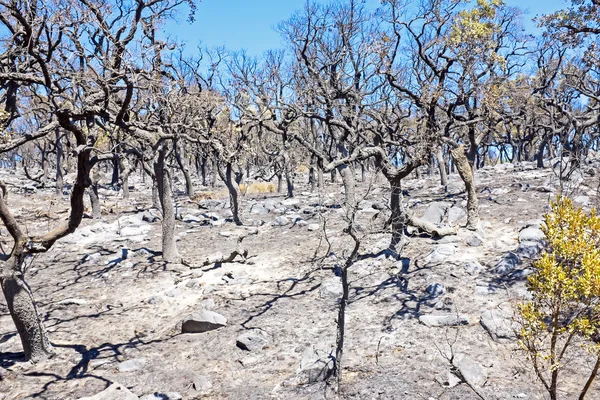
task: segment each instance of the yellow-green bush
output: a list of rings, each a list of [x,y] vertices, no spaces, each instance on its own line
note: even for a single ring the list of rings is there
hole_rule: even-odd
[[[575,208],[569,198],[558,198],[552,205],[551,212],[545,215],[545,225],[543,229],[547,239],[548,251],[534,264],[535,272],[528,279],[528,286],[533,300],[520,304],[519,309],[523,323],[520,340],[520,344],[527,354],[536,374],[550,395],[550,399],[557,399],[558,386],[560,382],[560,374],[564,368],[567,360],[572,360],[575,355],[581,357],[591,353],[596,361],[590,371],[585,372],[587,379],[583,385],[578,399],[583,399],[596,376],[600,365],[600,346],[597,342],[600,331],[600,218],[593,209],[589,214],[579,208]],[[588,353],[576,353],[583,347]]]

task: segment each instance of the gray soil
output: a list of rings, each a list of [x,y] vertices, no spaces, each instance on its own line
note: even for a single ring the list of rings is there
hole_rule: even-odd
[[[252,257],[245,263],[213,264],[197,268],[160,262],[160,223],[141,220],[150,203],[150,188],[135,176],[130,201],[120,200],[118,193],[107,188],[101,190],[104,213],[101,220],[86,219],[76,233],[58,242],[50,251],[31,260],[27,276],[57,355],[36,365],[22,361],[21,345],[3,298],[0,302],[0,399],[74,399],[95,395],[117,381],[139,397],[149,399],[315,399],[339,397],[353,399],[542,399],[546,396],[529,367],[515,337],[515,304],[528,297],[525,282],[540,248],[536,241],[542,216],[559,189],[552,169],[537,170],[529,163],[521,165],[500,165],[479,170],[476,175],[482,221],[479,233],[460,228],[457,235],[437,240],[414,231],[400,261],[383,252],[391,237],[382,228],[390,212],[373,208],[387,204],[389,188],[383,179],[358,184],[363,197],[358,217],[363,241],[360,252],[365,257],[350,268],[351,297],[348,309],[341,392],[317,378],[310,384],[299,368],[317,352],[325,357],[335,344],[339,291],[338,269],[350,251],[350,242],[342,231],[341,184],[329,182],[320,193],[309,193],[301,175],[296,198],[287,200],[280,194],[248,195],[242,199],[247,228],[227,222],[226,194],[221,187],[216,189],[220,202],[191,201],[180,193],[177,228],[179,251],[191,266],[201,266],[205,258],[234,249],[238,238],[257,226],[258,232],[242,241]],[[411,213],[435,219],[439,214],[447,225],[466,224],[464,187],[457,175],[452,175],[446,192],[439,185],[437,175],[404,181],[405,201]],[[54,197],[52,188],[24,191],[21,176],[0,171],[11,187],[9,207],[31,232],[44,231],[67,213],[68,196]],[[180,333],[183,319],[200,310],[212,310],[228,319],[225,326],[203,333]],[[590,366],[587,357],[578,357],[561,388],[564,399],[573,398],[585,377],[577,372]],[[596,178],[583,175],[572,194],[579,205],[590,206],[596,201]],[[237,338],[245,332],[259,335],[265,340],[250,352],[235,345]],[[600,399],[600,388],[595,384],[587,398]],[[4,250],[11,246],[6,229],[1,230]],[[282,214],[289,223],[282,226],[272,224]],[[176,187],[183,191],[183,180],[175,178]]]

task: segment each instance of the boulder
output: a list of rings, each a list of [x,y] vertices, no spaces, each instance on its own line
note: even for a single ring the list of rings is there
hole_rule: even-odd
[[[444,202],[434,202],[429,205],[421,219],[425,221],[433,224],[439,226],[443,221],[447,211],[451,204]]]
[[[139,397],[130,391],[125,387],[118,383],[112,383],[108,388],[101,392],[91,397],[87,397],[79,398],[79,400],[139,400]]]
[[[441,262],[446,260],[450,257],[454,255],[456,251],[455,245],[450,243],[451,244],[442,244],[436,245],[434,249],[425,257],[424,261],[426,264],[433,263]]]
[[[151,223],[156,222],[161,220],[161,218],[160,214],[157,210],[153,209],[149,209],[149,210],[144,211],[142,215],[142,219],[143,221]]]
[[[223,316],[215,312],[206,310],[201,311],[190,315],[183,320],[182,327],[182,333],[201,333],[206,332],[224,327],[227,323],[227,319]]]
[[[464,354],[458,354],[455,358],[455,364],[463,379],[470,385],[477,388],[482,387],[486,383],[487,379],[487,374],[483,366]]]
[[[261,330],[256,329],[244,333],[238,336],[236,340],[236,346],[242,350],[251,351],[255,351],[262,350],[270,344],[271,339],[266,333]]]
[[[319,291],[319,298],[337,298],[341,297],[343,293],[343,289],[341,279],[337,277],[333,277],[325,280],[322,282]]]
[[[213,385],[209,377],[208,377],[204,375],[200,375],[195,378],[193,382],[193,386],[196,391],[201,395],[207,395],[211,393],[212,391]]]
[[[501,275],[506,275],[513,271],[520,262],[520,258],[513,252],[509,252],[502,257],[498,262],[494,268],[494,272]]]
[[[324,381],[333,373],[334,365],[334,361],[333,350],[327,349],[326,346],[317,346],[307,348],[303,353],[300,365],[298,376],[300,383],[315,383],[320,381]]]
[[[529,226],[519,232],[519,242],[542,242],[545,240],[545,236],[542,230],[538,227],[533,226]]]
[[[466,212],[463,208],[459,207],[452,207],[448,210],[447,217],[448,225],[453,226],[460,224],[467,216]]]
[[[438,283],[434,283],[427,286],[426,291],[428,293],[430,297],[435,298],[441,296],[446,293],[446,288],[441,284]]]
[[[519,325],[513,322],[509,311],[497,309],[493,309],[491,310],[486,310],[482,315],[480,319],[480,323],[484,329],[488,332],[492,339],[497,342],[503,342],[516,340],[517,336],[516,333]]]
[[[470,324],[468,317],[454,314],[448,314],[446,315],[423,315],[419,317],[419,321],[423,324],[430,327],[462,326]]]
[[[279,216],[275,218],[275,220],[270,224],[273,226],[285,226],[289,224],[290,223],[289,219],[283,216]]]
[[[120,372],[130,372],[137,371],[143,368],[145,365],[147,361],[145,358],[140,358],[136,359],[133,359],[121,362],[118,366],[119,373]]]

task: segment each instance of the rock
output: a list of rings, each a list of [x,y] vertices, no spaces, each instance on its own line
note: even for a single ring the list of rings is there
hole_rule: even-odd
[[[72,298],[70,299],[66,299],[58,302],[56,305],[63,306],[69,306],[73,305],[76,306],[80,306],[88,304],[88,300]]]
[[[444,387],[451,388],[455,387],[456,386],[461,383],[461,379],[459,378],[450,371],[448,370],[437,375],[435,379],[439,383]]]
[[[450,203],[440,202],[432,202],[428,207],[423,215],[422,220],[426,221],[439,226],[443,221],[446,213],[450,206]]]
[[[311,224],[310,223],[307,227],[308,231],[316,231],[320,229],[320,225],[315,223]]]
[[[265,215],[269,214],[269,210],[264,206],[259,204],[254,204],[251,208],[250,213],[252,214],[261,215]]]
[[[430,327],[458,326],[467,325],[469,324],[469,319],[465,316],[459,316],[455,314],[439,315],[432,315],[423,315],[419,317],[419,321],[423,324]]]
[[[91,397],[87,397],[79,398],[79,400],[139,400],[139,397],[130,391],[125,387],[118,383],[112,383],[108,388],[101,392]]]
[[[446,293],[446,289],[443,285],[438,283],[434,283],[427,286],[426,291],[430,296],[430,297],[435,298],[441,296]]]
[[[122,362],[118,365],[119,372],[130,372],[137,371],[143,368],[147,361],[145,358],[140,358],[136,359],[133,359]]]
[[[463,208],[457,207],[451,207],[448,211],[448,217],[447,215],[448,225],[453,226],[460,224],[462,220],[464,220],[467,216],[467,214]]]
[[[222,202],[218,200],[210,199],[206,199],[204,200],[200,200],[198,203],[198,207],[204,209],[211,209],[218,208],[223,206],[223,202]]]
[[[300,383],[308,383],[308,384],[326,380],[331,374],[334,368],[334,363],[333,350],[326,349],[326,346],[318,346],[307,348],[303,353],[300,365],[300,370],[297,376],[298,376]]]
[[[218,227],[222,226],[227,222],[223,219],[219,219],[217,220],[211,220],[209,223],[210,225],[214,227]]]
[[[467,356],[463,354],[458,354],[455,358],[455,364],[463,379],[469,384],[474,387],[482,387],[487,380],[487,375],[485,369],[478,363]]]
[[[545,236],[542,230],[537,227],[531,226],[524,229],[519,232],[519,242],[542,242],[545,240]]]
[[[456,248],[454,244],[440,244],[435,246],[435,248],[425,257],[424,262],[428,264],[429,263],[435,263],[447,260],[451,256],[455,254]]]
[[[289,209],[299,209],[300,207],[300,200],[296,198],[290,198],[281,202],[281,205],[286,208]]]
[[[513,252],[509,252],[502,257],[499,261],[494,268],[494,272],[502,275],[506,275],[513,271],[520,262],[520,258]]]
[[[185,285],[187,288],[194,289],[198,289],[202,287],[202,280],[198,278],[194,278],[196,279],[191,279],[187,281]]]
[[[578,196],[573,199],[574,202],[580,204],[584,206],[586,206],[588,205],[590,200],[589,197],[590,196],[580,195],[582,196]]]
[[[261,350],[268,346],[271,340],[269,336],[264,332],[260,330],[256,329],[244,333],[238,336],[236,340],[236,346],[243,350],[252,351],[256,351]]]
[[[175,392],[164,392],[166,393],[154,392],[156,393],[146,395],[141,398],[140,400],[182,400],[183,396],[179,393]]]
[[[181,216],[181,218],[183,222],[190,223],[202,223],[204,220],[201,218],[197,216],[190,214],[186,214]]]
[[[207,395],[211,393],[212,391],[213,386],[211,381],[209,377],[202,375],[200,375],[195,378],[193,383],[194,389],[202,395]]]
[[[161,297],[163,296],[155,295],[153,296],[151,296],[147,301],[148,304],[159,304],[163,302],[165,300]]]
[[[475,261],[469,261],[464,264],[465,272],[469,274],[470,275],[474,275],[478,274],[482,271],[483,267],[482,266],[479,262]]]
[[[226,326],[227,322],[226,318],[218,313],[206,310],[202,310],[202,311],[192,314],[185,318],[182,324],[182,333],[201,333],[213,330]]]
[[[142,220],[146,222],[152,223],[161,220],[161,217],[158,211],[153,209],[149,209],[151,210],[144,211],[142,215]]]
[[[516,340],[517,337],[516,332],[518,325],[512,321],[510,314],[507,310],[493,309],[492,310],[488,310],[483,313],[480,319],[480,323],[484,329],[488,332],[493,340],[497,342],[503,342]]]
[[[285,226],[289,224],[290,223],[289,219],[283,216],[279,216],[275,218],[275,220],[270,224],[273,226]]]
[[[534,241],[525,241],[520,243],[519,247],[516,252],[519,258],[533,259],[537,258],[540,254],[544,247],[542,243]]]
[[[471,235],[466,241],[467,245],[473,247],[478,247],[482,245],[483,244],[483,240],[481,236],[480,235],[475,233],[476,234]]]
[[[319,298],[337,298],[341,297],[343,293],[343,289],[341,279],[337,277],[333,277],[325,280],[322,282],[319,291]]]

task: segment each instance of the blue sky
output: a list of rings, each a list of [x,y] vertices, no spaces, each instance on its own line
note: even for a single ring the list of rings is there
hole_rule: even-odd
[[[179,23],[169,22],[165,28],[166,33],[186,42],[189,50],[194,49],[200,41],[204,46],[211,48],[223,46],[230,50],[236,50],[245,49],[250,55],[259,56],[266,50],[284,47],[279,35],[274,29],[280,22],[289,18],[294,11],[303,8],[305,0],[203,0],[198,4],[196,20],[193,24],[186,23],[183,15]],[[504,0],[508,5],[517,6],[529,12],[525,15],[525,28],[530,31],[536,28],[531,19],[536,15],[551,12],[565,7],[567,0]],[[376,0],[366,0],[367,4],[376,7],[380,2]]]

